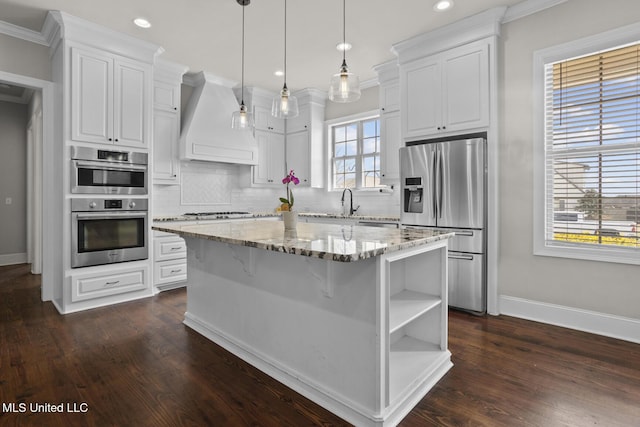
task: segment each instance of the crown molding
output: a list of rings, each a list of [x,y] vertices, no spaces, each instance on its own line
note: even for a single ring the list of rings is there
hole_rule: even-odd
[[[568,0],[526,0],[509,7],[508,8],[501,23],[507,23],[539,12],[566,2]]]
[[[400,64],[406,63],[419,58],[457,47],[477,40],[500,35],[500,25],[508,7],[503,6],[490,9],[437,29],[394,44],[391,50],[398,58]]]
[[[12,24],[4,21],[0,21],[0,33],[5,34],[9,36],[45,46],[49,46],[48,40],[44,37],[42,33]]]

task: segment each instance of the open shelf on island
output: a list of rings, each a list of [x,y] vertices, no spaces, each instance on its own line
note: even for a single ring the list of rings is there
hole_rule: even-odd
[[[389,333],[393,333],[398,329],[426,312],[439,305],[442,301],[440,297],[410,290],[404,290],[390,297],[389,318]]]
[[[389,393],[389,400],[391,404],[412,385],[420,382],[427,376],[440,367],[443,357],[448,357],[438,344],[430,343],[408,336],[404,336],[399,340],[391,345],[389,363],[390,376]]]

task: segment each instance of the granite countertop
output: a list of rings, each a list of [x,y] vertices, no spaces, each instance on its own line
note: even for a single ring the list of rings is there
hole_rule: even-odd
[[[252,213],[232,213],[230,214],[224,213],[212,215],[178,215],[154,217],[152,221],[157,222],[193,221],[232,219],[255,218],[275,217],[280,216],[280,213],[268,212],[256,212]],[[390,215],[358,215],[346,216],[341,214],[327,213],[299,212],[299,217],[318,218],[343,219],[348,219],[364,221],[378,221],[399,222],[401,217]]]
[[[201,224],[185,224],[155,223],[152,229],[176,234],[186,237],[192,237],[298,255],[343,262],[350,262],[368,258],[399,250],[423,245],[451,237],[455,234],[440,231],[374,227],[351,225],[308,223],[298,223],[297,230],[285,233],[282,221],[241,221]]]

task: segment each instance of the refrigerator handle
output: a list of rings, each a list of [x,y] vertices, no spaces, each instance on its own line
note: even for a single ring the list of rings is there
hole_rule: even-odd
[[[439,181],[438,204],[438,214],[439,218],[442,218],[443,188],[443,182],[444,178],[443,171],[443,155],[441,150],[438,151],[439,164],[438,169]]]
[[[437,208],[438,210],[437,201],[437,184],[436,180],[437,178],[437,174],[438,162],[437,155],[434,155],[432,163],[432,185],[431,200],[433,211],[433,216],[436,220],[438,215]],[[437,150],[436,153],[437,154]]]

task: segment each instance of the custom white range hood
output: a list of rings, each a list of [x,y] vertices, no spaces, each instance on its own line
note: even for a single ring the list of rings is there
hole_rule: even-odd
[[[206,72],[199,72],[193,79],[195,83],[195,88],[183,112],[183,123],[180,141],[182,159],[253,165],[257,164],[258,147],[251,131],[231,129],[231,117],[233,112],[239,109],[239,105],[232,88],[235,83]]]

